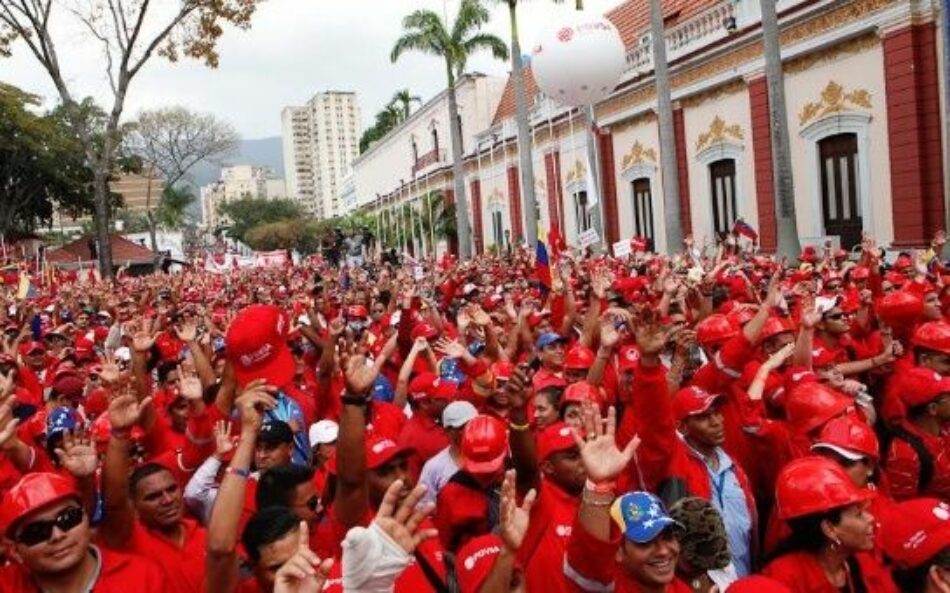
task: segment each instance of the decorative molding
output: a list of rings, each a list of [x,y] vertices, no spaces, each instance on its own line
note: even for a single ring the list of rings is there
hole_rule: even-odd
[[[574,165],[568,173],[566,179],[566,186],[576,182],[580,182],[586,179],[586,169],[584,165],[580,160],[576,160]]]
[[[702,151],[705,147],[726,142],[731,139],[740,141],[744,140],[744,134],[742,128],[737,124],[728,125],[718,114],[711,123],[708,131],[699,135],[696,145],[696,152]]]
[[[783,70],[785,74],[795,74],[807,71],[821,63],[833,61],[848,56],[860,53],[881,45],[881,39],[879,35],[873,32],[841,43],[816,52],[810,53],[786,63]]]
[[[799,114],[799,125],[804,126],[815,120],[821,119],[831,114],[854,110],[855,107],[871,109],[871,93],[864,89],[855,89],[847,93],[842,85],[832,80],[828,84],[821,93],[820,101],[810,102],[804,105]]]
[[[684,109],[696,107],[708,102],[716,101],[726,96],[739,93],[745,91],[747,85],[745,81],[741,80],[734,80],[727,83],[709,90],[681,99],[679,102]]]
[[[489,195],[486,203],[489,208],[494,207],[499,207],[505,202],[505,197],[501,191],[496,187],[492,191]]]
[[[621,163],[621,170],[626,170],[634,165],[641,164],[649,161],[655,164],[657,161],[657,154],[655,149],[651,148],[646,148],[637,140],[631,148],[623,157]]]

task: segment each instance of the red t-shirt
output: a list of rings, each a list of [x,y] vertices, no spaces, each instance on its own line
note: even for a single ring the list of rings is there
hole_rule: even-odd
[[[397,442],[401,447],[412,451],[409,457],[409,470],[414,482],[417,480],[425,463],[449,445],[449,439],[442,427],[429,417],[421,413],[416,413],[405,424],[400,434]]]
[[[90,590],[98,593],[166,593],[166,583],[164,575],[153,562],[141,557],[121,553],[98,547],[101,564],[98,577]],[[36,585],[30,576],[29,571],[19,564],[11,564],[0,568],[0,593],[41,593],[41,589]]]
[[[183,519],[185,533],[182,547],[149,529],[136,520],[130,539],[121,547],[124,551],[152,560],[164,574],[165,586],[163,593],[199,593],[205,590],[206,531],[195,520]],[[140,590],[134,586],[121,593]]]
[[[542,481],[538,498],[532,510],[529,528],[518,556],[525,569],[527,591],[543,590],[553,593],[569,593],[571,588],[563,572],[557,571],[555,567],[563,566],[564,557],[577,515],[580,499],[569,494],[548,481]]]

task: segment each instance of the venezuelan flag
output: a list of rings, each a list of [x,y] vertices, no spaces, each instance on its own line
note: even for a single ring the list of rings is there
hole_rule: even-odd
[[[539,232],[539,236],[536,248],[535,275],[541,289],[542,293],[546,295],[551,290],[552,280],[548,250],[544,241]]]

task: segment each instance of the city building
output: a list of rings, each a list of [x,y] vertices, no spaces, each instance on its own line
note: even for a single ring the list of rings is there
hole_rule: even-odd
[[[131,219],[146,215],[149,208],[155,209],[159,205],[164,189],[164,181],[156,175],[124,174],[115,175],[110,184],[110,192],[120,195],[123,206],[117,214],[119,218]],[[82,229],[84,224],[91,224],[92,220],[91,216],[75,218],[64,212],[55,209],[53,216],[52,225],[53,230],[64,232],[74,232]]]
[[[801,240],[807,244],[831,238],[847,249],[855,246],[867,232],[881,245],[896,248],[925,245],[937,230],[945,228],[948,208],[947,58],[939,43],[947,24],[935,3],[906,0],[778,0],[778,8],[797,223]],[[700,244],[730,231],[737,217],[757,228],[763,251],[776,249],[776,230],[770,126],[759,0],[664,0],[664,17],[671,79],[681,225]],[[605,15],[618,27],[627,49],[627,67],[615,91],[595,107],[597,169],[607,246],[639,236],[653,240],[658,250],[667,250],[654,78],[647,2],[628,0]],[[539,92],[528,68],[526,79],[539,226],[543,231],[556,224],[572,245],[590,225],[587,146],[590,124],[582,110],[563,108]],[[473,128],[463,121],[466,186],[476,252],[524,238],[513,84],[509,79],[489,123]],[[360,158],[354,168],[360,206],[387,211],[437,188],[452,199],[452,169],[425,134],[430,117],[421,111]],[[439,149],[449,148],[448,132],[441,127]],[[385,165],[371,166],[372,161],[388,154]]]
[[[318,93],[303,106],[287,106],[282,112],[282,135],[287,195],[301,202],[309,215],[322,219],[334,217],[344,213],[338,199],[343,180],[359,153],[359,141],[362,130],[360,109],[355,92],[328,91]]]
[[[287,198],[284,180],[277,178],[271,168],[248,165],[237,165],[222,168],[219,180],[202,187],[200,191],[204,222],[207,227],[213,229],[229,222],[226,216],[218,212],[221,205],[247,197],[272,200]]]

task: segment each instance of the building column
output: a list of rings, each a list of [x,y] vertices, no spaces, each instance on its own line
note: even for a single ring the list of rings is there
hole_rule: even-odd
[[[673,112],[674,133],[676,146],[680,209],[680,215],[684,238],[692,233],[691,220],[691,208],[686,140],[684,113],[682,107],[676,106]],[[672,246],[677,250],[682,246]]]
[[[556,225],[563,237],[565,232],[563,221],[560,215],[560,209],[563,204],[563,198],[560,162],[560,156],[559,151],[554,151],[545,155],[545,165],[549,218],[549,231],[552,226]]]
[[[935,232],[944,228],[945,221],[942,134],[941,124],[935,25],[931,23],[910,25],[884,34],[883,43],[891,186],[892,214],[894,229],[894,248],[927,245]]]
[[[603,223],[605,238],[606,249],[611,249],[612,245],[620,240],[619,213],[617,198],[617,185],[615,171],[614,150],[612,133],[605,129],[597,129],[601,179],[601,192],[604,203],[603,211],[605,219]]]
[[[748,87],[751,116],[754,173],[757,210],[759,241],[761,249],[768,252],[774,252],[777,247],[777,236],[773,179],[773,167],[771,145],[768,89],[765,76],[762,74],[748,81]]]
[[[513,247],[517,247],[521,243],[524,234],[523,229],[523,218],[521,204],[520,179],[519,167],[516,165],[510,165],[507,170],[507,181],[509,208],[509,214],[511,226],[511,242]]]
[[[480,181],[479,179],[473,179],[470,184],[470,191],[472,198],[472,211],[473,221],[472,228],[474,236],[474,243],[475,253],[480,256],[483,252],[484,247],[483,232],[483,224]]]

